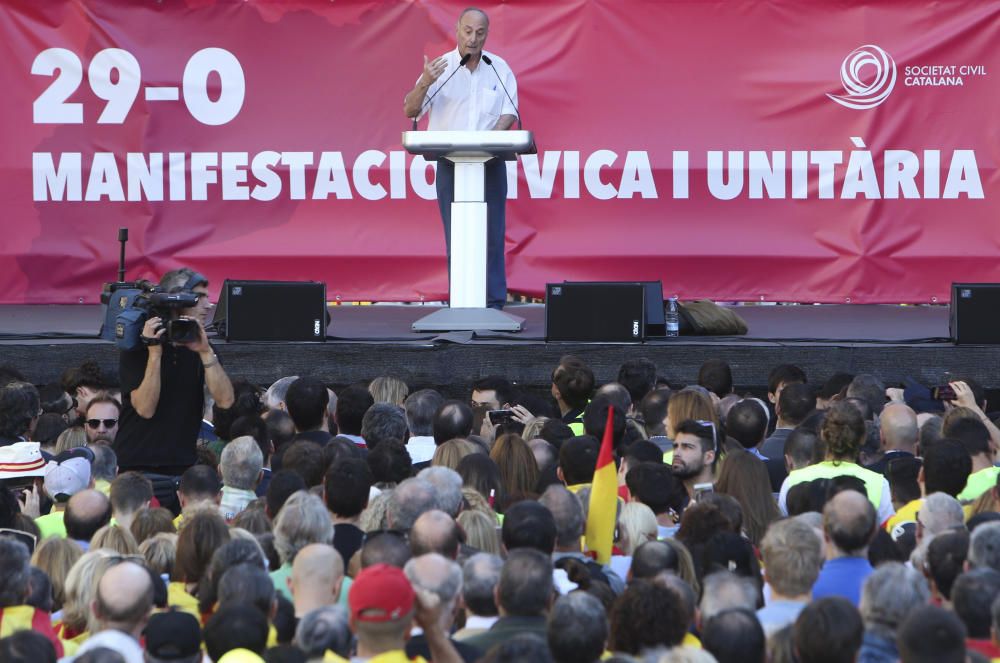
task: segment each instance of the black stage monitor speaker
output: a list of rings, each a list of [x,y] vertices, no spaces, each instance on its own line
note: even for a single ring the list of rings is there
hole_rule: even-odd
[[[546,285],[546,341],[615,342],[641,342],[648,336],[647,293],[652,289],[642,282],[567,282]],[[663,325],[662,291],[656,282],[656,303],[653,319],[653,324]]]
[[[664,303],[662,284],[660,281],[644,282],[644,285],[646,297],[645,302],[646,324],[646,337],[666,337],[666,327]]]
[[[225,280],[213,321],[219,333],[229,341],[306,341],[325,342],[328,322],[325,283],[240,280]]]
[[[1000,327],[997,323],[1000,318],[1000,283],[953,283],[950,306],[950,336],[956,344],[1000,344]]]

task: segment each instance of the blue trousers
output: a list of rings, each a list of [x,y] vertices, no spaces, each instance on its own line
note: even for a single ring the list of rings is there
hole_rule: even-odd
[[[501,309],[505,303],[507,295],[505,267],[505,209],[507,193],[507,179],[505,161],[494,159],[485,164],[484,196],[487,206],[487,307]],[[451,206],[454,196],[454,162],[442,159],[438,161],[436,180],[437,198],[444,227],[449,264],[449,279],[450,277],[450,244]]]

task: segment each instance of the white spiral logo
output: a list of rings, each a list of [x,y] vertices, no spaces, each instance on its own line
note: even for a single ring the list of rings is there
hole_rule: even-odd
[[[897,73],[896,66],[891,56],[881,48],[875,45],[869,44],[860,47],[851,52],[844,60],[841,67],[841,80],[847,95],[826,95],[831,99],[844,107],[861,110],[873,108],[884,102],[892,91],[896,81]],[[869,84],[861,79],[861,71],[869,66],[875,67],[875,75]]]

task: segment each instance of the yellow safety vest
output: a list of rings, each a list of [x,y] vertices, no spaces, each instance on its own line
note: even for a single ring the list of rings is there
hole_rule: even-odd
[[[854,463],[846,461],[826,461],[792,471],[788,476],[789,488],[797,484],[819,479],[829,479],[839,476],[851,476],[859,479],[864,483],[867,495],[872,504],[878,509],[881,501],[884,477],[880,474],[866,469]]]

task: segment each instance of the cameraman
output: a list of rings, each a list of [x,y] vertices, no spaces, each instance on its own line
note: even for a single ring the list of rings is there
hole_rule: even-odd
[[[153,482],[157,497],[163,506],[176,507],[176,480],[182,473],[196,462],[196,444],[202,420],[205,385],[219,408],[230,408],[234,399],[231,382],[208,341],[204,329],[207,316],[212,306],[208,299],[207,279],[187,267],[166,273],[159,284],[168,293],[194,293],[198,302],[191,308],[181,309],[172,317],[193,319],[198,325],[198,338],[189,342],[169,342],[164,338],[169,322],[152,313],[142,329],[143,347],[120,353],[120,377],[123,401],[118,433],[113,446],[121,472],[138,471],[146,474]]]

